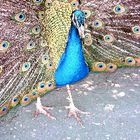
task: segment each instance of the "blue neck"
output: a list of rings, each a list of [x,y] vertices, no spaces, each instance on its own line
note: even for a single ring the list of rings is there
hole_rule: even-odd
[[[70,55],[72,52],[73,56],[75,53],[78,53],[76,52],[80,50],[81,53],[82,49],[82,42],[80,38],[78,30],[73,24],[72,22],[71,27],[69,32],[68,41],[66,47],[66,54],[68,52]],[[77,57],[77,54],[76,55]]]
[[[57,70],[55,72],[55,77],[56,85],[58,86],[62,86],[64,85],[73,83],[78,81],[82,79],[88,74],[89,70],[85,62],[84,56],[82,48],[82,42],[80,38],[79,33],[76,27],[75,27],[72,22],[71,27],[69,33],[68,40],[65,51],[62,56],[59,63]]]

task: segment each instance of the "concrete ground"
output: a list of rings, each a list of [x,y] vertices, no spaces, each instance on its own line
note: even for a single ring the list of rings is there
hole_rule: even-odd
[[[42,97],[42,101],[43,105],[49,105],[55,108],[50,112],[58,119],[56,120],[52,120],[43,115],[40,115],[36,118],[33,117],[33,111],[35,111],[35,102],[26,107],[19,106],[16,108],[10,111],[10,113],[4,117],[0,118],[0,140],[140,140],[140,68],[123,68],[118,70],[114,73],[92,73],[85,79],[77,84],[73,85],[72,95],[76,106],[83,111],[87,111],[91,112],[91,115],[81,115],[85,128],[83,128],[77,123],[75,119],[67,117],[67,112],[64,107],[68,104],[66,88],[61,88],[60,90],[56,90]]]

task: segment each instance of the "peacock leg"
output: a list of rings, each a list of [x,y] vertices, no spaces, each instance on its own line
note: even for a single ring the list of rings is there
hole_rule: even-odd
[[[40,97],[37,98],[36,109],[35,116],[38,116],[39,114],[43,114],[47,116],[48,118],[56,120],[56,118],[55,117],[51,115],[52,114],[47,111],[54,109],[51,107],[43,106],[41,102],[41,101]]]
[[[67,85],[66,84],[67,90],[69,97],[67,98],[70,104],[68,105],[70,106],[66,106],[66,110],[67,108],[69,110],[68,114],[68,118],[69,117],[73,116],[81,126],[83,126],[82,121],[80,115],[80,114],[84,114],[87,115],[91,113],[87,112],[84,112],[75,107],[72,96],[71,92],[70,87],[71,86]]]

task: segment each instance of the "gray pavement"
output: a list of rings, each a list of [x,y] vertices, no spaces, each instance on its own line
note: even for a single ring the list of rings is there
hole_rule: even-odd
[[[85,128],[83,128],[77,123],[75,119],[67,117],[67,112],[64,107],[68,105],[66,88],[64,87],[58,90],[52,91],[51,93],[47,94],[41,98],[43,105],[49,105],[55,108],[50,112],[58,119],[56,120],[49,120],[45,115],[40,115],[36,118],[33,117],[33,111],[35,111],[35,101],[26,107],[19,106],[11,110],[9,114],[4,117],[0,118],[0,140],[140,140],[140,68],[122,68],[113,73],[90,73],[89,76],[82,81],[73,85],[72,94],[76,107],[84,111],[91,112],[91,115],[81,115]]]

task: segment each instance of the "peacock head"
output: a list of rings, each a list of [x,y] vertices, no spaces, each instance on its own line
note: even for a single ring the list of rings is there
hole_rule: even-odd
[[[84,31],[85,17],[85,13],[83,11],[79,10],[76,10],[72,12],[71,19],[75,27],[78,29],[80,37],[83,38],[85,37]]]

